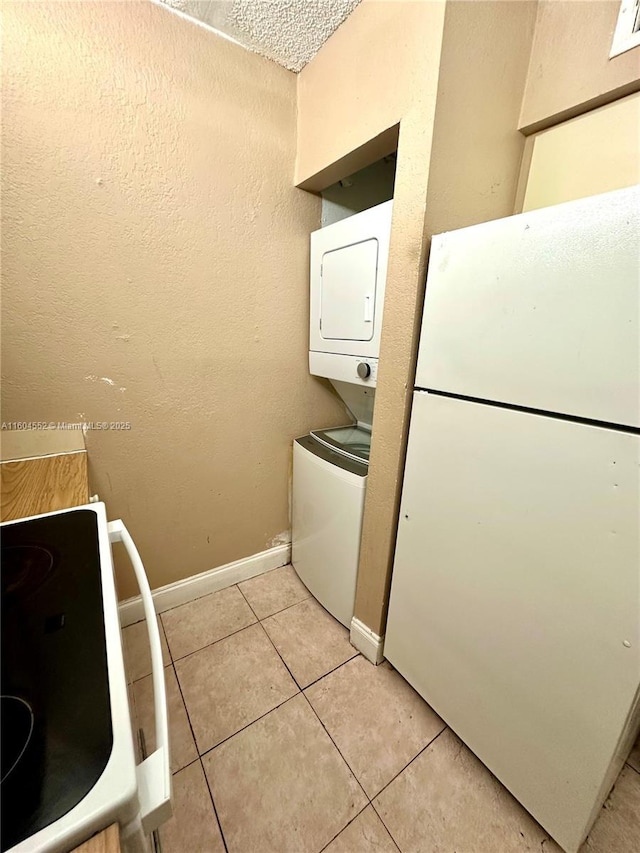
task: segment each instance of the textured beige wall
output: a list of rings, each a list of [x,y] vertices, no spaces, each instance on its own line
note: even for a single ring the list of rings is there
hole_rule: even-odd
[[[443,230],[494,218],[512,213],[524,140],[517,128],[535,19],[535,2],[446,2],[402,3],[365,0],[299,76],[298,181],[330,169],[331,162],[343,160],[355,146],[362,146],[395,121],[400,123],[391,243],[369,478],[363,527],[355,615],[378,634],[384,632],[394,550],[398,503],[400,498],[422,301],[430,236]]]
[[[610,49],[621,0],[539,0],[535,33],[527,82],[518,126],[528,133],[547,127],[640,89],[640,46],[609,60]]]
[[[400,501],[426,266],[426,253],[431,235],[512,214],[524,141],[517,127],[535,19],[535,2],[505,3],[497,0],[472,3],[448,0],[444,21],[430,155],[423,169],[427,182],[426,203],[420,223],[423,259],[417,281],[410,284],[414,299],[406,300],[407,286],[400,275],[388,283],[380,358],[371,458],[355,616],[379,634],[384,633],[395,545],[397,511]],[[415,252],[420,244],[414,237],[412,248]]]
[[[287,529],[290,441],[310,428],[345,422],[344,410],[326,386],[308,375],[308,234],[319,225],[320,201],[290,185],[295,152],[296,80],[291,73],[149,3],[4,3],[3,66],[3,420],[131,422],[130,432],[88,432],[91,486],[106,501],[110,517],[124,518],[140,548],[155,587],[266,549]],[[136,590],[121,573],[118,586],[125,597]]]
[[[636,93],[531,136],[532,149],[522,209],[529,210],[602,193],[640,183],[640,93]]]
[[[368,149],[367,143],[395,123],[400,123],[394,196],[394,205],[382,336],[380,370],[376,392],[370,469],[364,515],[355,615],[377,632],[384,617],[397,520],[397,499],[401,487],[410,394],[414,368],[416,331],[423,293],[427,244],[423,233],[445,4],[440,2],[408,2],[364,0],[299,76],[297,180],[308,181],[311,176],[327,174],[333,162],[347,162],[353,149]]]
[[[439,77],[425,226],[429,236],[512,214],[525,139],[516,126],[526,80],[537,6],[535,0],[467,2],[463,0],[448,0]]]
[[[388,143],[377,149],[368,144],[400,121],[415,104],[423,85],[429,85],[429,71],[437,62],[444,2],[427,0],[363,0],[345,22],[334,32],[311,62],[298,74],[298,138],[295,178],[296,184],[321,188],[367,164],[365,160],[353,162],[349,159],[342,175],[331,172],[323,186],[314,184],[311,179],[365,145],[373,158],[378,158],[396,148],[396,133],[389,134]]]

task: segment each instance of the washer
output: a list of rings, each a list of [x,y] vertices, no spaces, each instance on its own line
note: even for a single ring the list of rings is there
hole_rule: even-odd
[[[315,432],[294,440],[293,463],[292,563],[299,577],[317,600],[339,621],[348,628],[353,616],[370,442],[370,431],[357,425]]]

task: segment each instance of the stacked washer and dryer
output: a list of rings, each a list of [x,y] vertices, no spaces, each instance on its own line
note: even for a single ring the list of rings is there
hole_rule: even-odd
[[[301,580],[322,605],[347,628],[353,616],[364,501],[366,488],[391,225],[392,200],[317,230],[311,234],[309,370],[312,375],[328,378],[353,416],[354,422],[344,427],[315,431],[294,441],[293,455],[292,563]]]

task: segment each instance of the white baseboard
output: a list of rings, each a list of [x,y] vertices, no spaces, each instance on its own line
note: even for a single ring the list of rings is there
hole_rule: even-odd
[[[363,623],[354,616],[351,621],[350,632],[350,642],[356,648],[371,662],[376,665],[380,664],[383,659],[383,655],[384,637],[381,637],[375,633]]]
[[[160,613],[208,594],[233,585],[289,563],[291,559],[291,543],[277,546],[251,556],[161,587],[152,591],[156,612]],[[139,595],[121,602],[118,606],[122,628],[144,619],[144,612],[141,598]]]

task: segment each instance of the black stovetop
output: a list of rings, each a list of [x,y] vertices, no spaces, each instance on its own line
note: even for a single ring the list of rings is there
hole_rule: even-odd
[[[92,510],[79,510],[6,525],[1,529],[2,641],[2,690],[1,851],[5,851],[66,814],[92,789],[107,764],[113,746],[102,597],[97,517]]]

